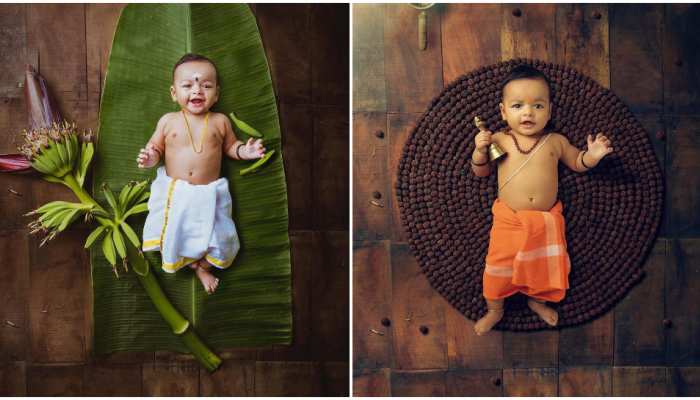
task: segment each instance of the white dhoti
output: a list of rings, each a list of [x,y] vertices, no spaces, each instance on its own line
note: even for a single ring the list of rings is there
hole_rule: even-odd
[[[222,178],[205,185],[194,185],[185,181],[168,177],[163,166],[157,169],[157,176],[151,187],[151,192],[148,204],[149,213],[146,220],[143,232],[143,251],[160,251],[162,256],[162,268],[168,272],[175,272],[186,265],[203,258],[214,267],[225,269],[231,265],[240,248],[240,244],[235,225],[231,218],[232,202],[227,179]]]

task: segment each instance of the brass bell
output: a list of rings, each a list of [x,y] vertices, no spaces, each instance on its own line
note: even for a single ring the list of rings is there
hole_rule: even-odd
[[[489,147],[488,153],[490,161],[494,161],[508,154],[499,146],[494,142],[492,142]],[[485,124],[478,116],[474,116],[474,123],[479,130],[484,129]]]

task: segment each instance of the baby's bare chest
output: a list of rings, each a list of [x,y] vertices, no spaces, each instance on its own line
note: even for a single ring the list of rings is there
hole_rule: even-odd
[[[216,129],[208,126],[206,130],[198,126],[192,126],[189,130],[184,126],[172,126],[165,133],[165,140],[166,150],[180,150],[185,148],[189,148],[198,153],[201,151],[204,152],[216,151],[220,152],[223,144],[223,133]]]
[[[513,145],[508,145],[507,143],[503,146],[508,155],[499,163],[498,168],[499,175],[505,174],[508,175],[518,170],[521,172],[528,172],[536,174],[551,175],[556,176],[558,166],[559,156],[558,150],[553,143],[545,143],[539,149],[535,148],[530,153],[523,153]]]

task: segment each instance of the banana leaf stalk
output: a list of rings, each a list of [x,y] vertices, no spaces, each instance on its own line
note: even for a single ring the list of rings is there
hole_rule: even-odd
[[[78,132],[75,125],[65,122],[58,123],[60,116],[51,109],[48,93],[44,92],[42,96],[27,96],[27,102],[41,100],[45,106],[29,107],[30,112],[42,112],[48,118],[36,118],[37,124],[23,132],[24,143],[20,147],[20,151],[35,170],[39,171],[47,181],[63,184],[72,190],[80,202],[53,201],[27,214],[39,216],[29,224],[32,234],[42,232],[47,233],[40,245],[44,245],[81,216],[87,221],[95,219],[99,226],[87,237],[85,247],[89,247],[103,235],[102,250],[117,276],[117,256],[121,259],[125,270],[128,262],[157,310],[170,327],[174,334],[178,335],[200,363],[211,372],[217,369],[222,360],[202,342],[189,323],[167,298],[155,276],[151,273],[148,263],[140,249],[140,239],[126,221],[130,217],[147,211],[148,181],[131,182],[124,186],[117,197],[106,184],[101,187],[109,206],[109,210],[98,203],[83,187],[88,169],[94,154],[91,132]],[[39,88],[46,91],[46,85]]]

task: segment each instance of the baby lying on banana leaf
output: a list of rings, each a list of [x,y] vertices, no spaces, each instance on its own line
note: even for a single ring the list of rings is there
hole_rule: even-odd
[[[211,266],[224,270],[231,265],[240,247],[235,225],[231,218],[232,200],[229,192],[227,179],[219,177],[223,154],[235,159],[246,160],[261,158],[265,153],[261,138],[255,141],[251,138],[245,143],[238,140],[233,131],[231,123],[226,115],[208,111],[218,101],[219,91],[216,67],[208,58],[194,54],[185,54],[175,65],[173,71],[173,83],[170,89],[172,100],[180,105],[182,111],[167,113],[158,121],[154,134],[138,156],[137,161],[139,168],[151,168],[164,159],[164,166],[158,167],[157,176],[151,187],[151,195],[148,203],[149,213],[143,230],[143,251],[161,251],[163,270],[173,273],[188,265],[193,269],[209,295],[216,290],[220,280],[211,273]]]

